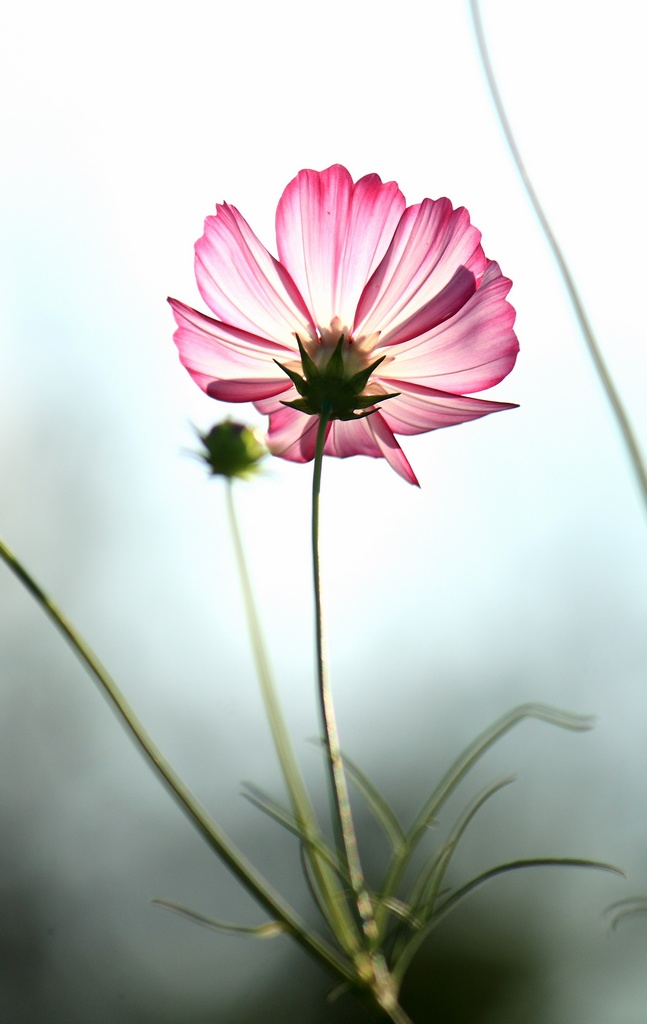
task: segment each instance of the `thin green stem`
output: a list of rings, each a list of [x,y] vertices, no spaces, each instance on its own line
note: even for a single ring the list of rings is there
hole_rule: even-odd
[[[342,756],[331,688],[329,679],[324,637],[319,548],[320,495],[323,452],[327,431],[330,421],[330,410],[325,410],[320,414],[315,449],[312,498],[312,551],[315,610],[318,689],[330,779],[330,786],[338,847],[345,860],[361,925],[369,947],[373,947],[377,933],[371,900],[367,892],[358,849],[350,802],[348,787]]]
[[[639,446],[619,395],[606,365],[569,267],[537,195],[521,156],[501,97],[485,40],[478,0],[470,0],[470,7],[478,48],[495,108],[511,153],[529,198],[557,263],[595,368],[603,387],[625,444],[644,503],[647,508],[647,471]]]
[[[318,833],[314,812],[294,754],[279,702],[262,633],[236,513],[233,495],[233,481],[228,478],[226,491],[228,516],[237,566],[240,579],[245,611],[256,669],[270,728],[297,823],[308,833],[313,829]]]
[[[199,803],[162,754],[146,731],[120,689],[85,641],[6,545],[0,539],[0,557],[30,593],[70,646],[75,654],[106,696],[138,747],[200,834],[248,891],[269,914],[284,925],[285,930],[304,948],[336,973],[351,982],[355,981],[356,973],[349,962],[319,936],[309,930],[296,913],[268,884]]]
[[[232,478],[228,478],[226,491],[228,516],[256,669],[271,732],[300,835],[304,837],[305,852],[323,900],[320,906],[329,925],[344,949],[353,954],[359,947],[357,931],[343,899],[339,881],[336,875],[316,850],[322,838],[316,816],[295,757],[275,686],[258,614],[234,502]]]

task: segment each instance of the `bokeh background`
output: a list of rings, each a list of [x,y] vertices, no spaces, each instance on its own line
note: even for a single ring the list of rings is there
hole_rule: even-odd
[[[380,460],[326,460],[323,513],[325,584],[332,668],[344,746],[378,782],[406,821],[450,759],[489,722],[515,704],[535,699],[597,716],[596,730],[577,736],[531,721],[507,737],[463,786],[440,830],[485,783],[514,771],[519,780],[496,797],[471,827],[453,867],[454,885],[499,861],[533,855],[585,856],[613,861],[627,870],[628,881],[592,872],[538,871],[494,880],[464,904],[423,949],[404,995],[417,1023],[636,1024],[644,1021],[647,918],[628,921],[611,937],[603,911],[613,901],[647,889],[646,523],[637,488],[552,259],[511,162],[485,85],[466,2],[254,2],[114,3],[108,6],[27,0],[4,15],[0,67],[3,120],[0,427],[1,532],[92,643],[171,760],[240,845],[305,906],[293,843],[238,795],[242,778],[281,792],[248,649],[221,488],[187,454],[195,434],[229,411],[204,397],[177,363],[166,293],[198,305],[191,250],[217,200],[235,203],[272,250],[274,205],[297,170],[344,162],[356,177],[373,170],[399,183],[410,202],[447,194],[483,231],[485,250],[512,279],[522,349],[516,370],[491,395],[521,404],[515,412],[404,441],[423,488],[409,488]],[[325,1004],[329,980],[285,939],[256,943],[209,932],[150,905],[160,895],[223,918],[256,924],[263,917],[204,846],[138,755],[108,707],[29,597],[4,569],[0,573],[0,1019],[8,1024],[148,1022],[359,1021],[363,1011],[348,1000]],[[638,7],[632,2],[482,0],[484,28],[517,140],[566,253],[636,431],[647,446],[644,317],[644,58]],[[238,504],[273,661],[304,770],[325,807],[321,755],[307,740],[316,733],[308,554],[310,470],[273,460],[263,479],[239,489]],[[373,825],[358,807],[366,857],[378,868],[385,851]]]

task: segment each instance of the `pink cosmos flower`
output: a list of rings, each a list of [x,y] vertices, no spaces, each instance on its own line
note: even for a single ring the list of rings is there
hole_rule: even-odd
[[[519,347],[513,329],[515,312],[505,298],[512,284],[483,252],[480,232],[472,226],[465,208],[454,209],[448,199],[426,200],[409,207],[395,182],[384,183],[373,173],[354,182],[346,169],[337,164],[324,171],[303,170],[286,186],[275,216],[279,260],[271,257],[236,208],[224,203],[205,222],[204,234],[195,245],[197,286],[213,318],[169,298],[178,327],[174,336],[183,365],[208,396],[228,402],[250,402],[270,419],[267,443],[273,454],[299,463],[313,460],[320,414],[329,417],[324,453],[342,458],[358,454],[384,458],[407,482],[418,482],[394,435],[412,435],[470,420],[515,406],[467,396],[497,383],[512,370]]]

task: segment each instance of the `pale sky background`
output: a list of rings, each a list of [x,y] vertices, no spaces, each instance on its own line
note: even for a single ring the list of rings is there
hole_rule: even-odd
[[[280,791],[250,662],[220,487],[183,453],[194,444],[192,424],[205,428],[231,411],[261,422],[253,411],[207,400],[177,362],[167,293],[202,308],[193,276],[193,244],[217,201],[234,203],[273,252],[275,203],[297,170],[343,162],[355,177],[374,171],[398,182],[409,202],[445,195],[469,209],[489,256],[512,278],[521,353],[514,372],[486,396],[520,403],[518,410],[402,442],[423,487],[410,488],[380,460],[325,461],[323,531],[329,644],[344,746],[373,774],[405,817],[460,747],[512,705],[534,699],[597,716],[596,731],[581,737],[528,723],[503,742],[462,796],[464,804],[483,783],[515,771],[520,781],[494,801],[456,864],[461,878],[516,855],[588,856],[617,862],[630,877],[536,875],[499,881],[463,909],[462,923],[479,944],[475,913],[507,916],[543,943],[543,1024],[643,1024],[647,919],[629,922],[611,939],[601,912],[612,901],[647,889],[646,525],[638,491],[556,269],[511,161],[485,85],[466,2],[341,3],[114,3],[104,9],[66,0],[54,5],[27,1],[4,15],[0,62],[3,126],[0,383],[1,533],[87,636],[169,756],[235,837],[282,886],[283,845],[237,793],[246,777]],[[250,983],[286,969],[324,993],[327,981],[286,943],[261,949],[201,930],[148,905],[164,895],[223,918],[259,919],[166,796],[68,651],[18,584],[3,570],[0,574],[2,663],[0,739],[4,945],[16,959],[0,993],[7,1022],[37,1022],[41,997],[54,1019],[115,1022],[142,1002],[165,1009],[190,993],[233,1023],[250,997]],[[482,17],[504,100],[526,162],[564,250],[643,449],[647,448],[646,355],[644,320],[644,24],[635,2],[482,0]],[[316,732],[308,544],[310,468],[271,461],[265,478],[239,490],[238,502],[275,669],[304,767],[323,792],[317,754],[304,742]]]

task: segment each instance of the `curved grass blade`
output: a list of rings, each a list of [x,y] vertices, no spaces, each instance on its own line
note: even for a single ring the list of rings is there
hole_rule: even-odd
[[[423,871],[409,901],[414,908],[414,915],[423,925],[433,911],[446,871],[459,843],[468,827],[478,812],[491,797],[515,781],[514,776],[509,776],[489,786],[471,802],[458,820],[450,836],[441,849],[443,852],[433,861],[428,871]]]
[[[466,884],[446,899],[443,904],[409,940],[392,971],[393,977],[400,983],[415,954],[424,940],[435,926],[449,914],[461,900],[480,885],[499,875],[513,871],[533,867],[575,867],[601,870],[610,872],[624,877],[624,872],[615,866],[607,863],[575,858],[532,858],[513,861],[488,870]]]
[[[323,860],[335,873],[344,885],[348,885],[349,881],[344,868],[340,866],[332,850],[320,835],[315,838],[302,828],[294,816],[288,810],[258,787],[250,783],[245,783],[245,789],[242,795],[252,804],[298,838],[306,851],[310,850]]]
[[[388,899],[394,895],[417,845],[445,802],[472,768],[498,740],[514,727],[526,719],[531,718],[574,731],[587,731],[594,724],[590,717],[577,715],[539,703],[528,703],[516,707],[496,721],[476,738],[458,757],[446,772],[421,809],[408,832],[404,846],[393,858],[383,890],[383,900]],[[377,926],[383,931],[384,921],[381,916]]]
[[[441,894],[441,888],[449,865],[459,843],[468,827],[478,812],[491,797],[514,781],[514,777],[510,776],[490,785],[470,803],[458,820],[448,839],[441,846],[426,868],[422,870],[409,898],[408,902],[411,908],[412,925],[415,930],[422,928],[433,914],[437,900]],[[394,948],[393,956],[396,961],[406,941],[401,932]]]
[[[193,910],[173,901],[165,899],[155,899],[151,901],[154,905],[171,911],[200,925],[223,933],[263,939],[271,938],[287,932],[286,926],[280,921],[271,921],[259,926],[241,926],[211,918],[199,912]]]
[[[600,870],[615,874],[621,877],[625,877],[624,871],[616,866],[609,863],[582,858],[529,858],[512,861],[488,870],[467,883],[449,897],[438,911],[436,916],[440,919],[445,917],[462,899],[479,886],[497,876],[511,871],[533,867],[571,867]]]
[[[439,810],[458,785],[480,758],[505,734],[527,718],[533,718],[563,728],[574,731],[587,731],[592,728],[593,721],[590,716],[577,715],[539,703],[528,703],[515,708],[499,719],[477,737],[459,756],[450,767],[434,790],[414,822],[408,834],[409,841],[416,841],[438,814]]]
[[[343,759],[349,778],[364,798],[367,806],[376,820],[382,827],[394,851],[400,850],[406,841],[406,834],[390,805],[367,775],[357,765],[354,761],[343,754]]]
[[[521,156],[499,90],[487,47],[480,14],[478,0],[469,0],[476,39],[486,78],[498,117],[513,159],[561,274],[591,358],[612,410],[629,456],[644,502],[647,507],[647,469],[631,425],[602,354],[567,262],[537,195]]]
[[[611,923],[611,930],[615,931],[619,923],[624,919],[628,917],[643,914],[647,914],[647,896],[640,896],[636,897],[630,897],[616,902],[612,904],[606,909],[605,913],[613,915]]]

